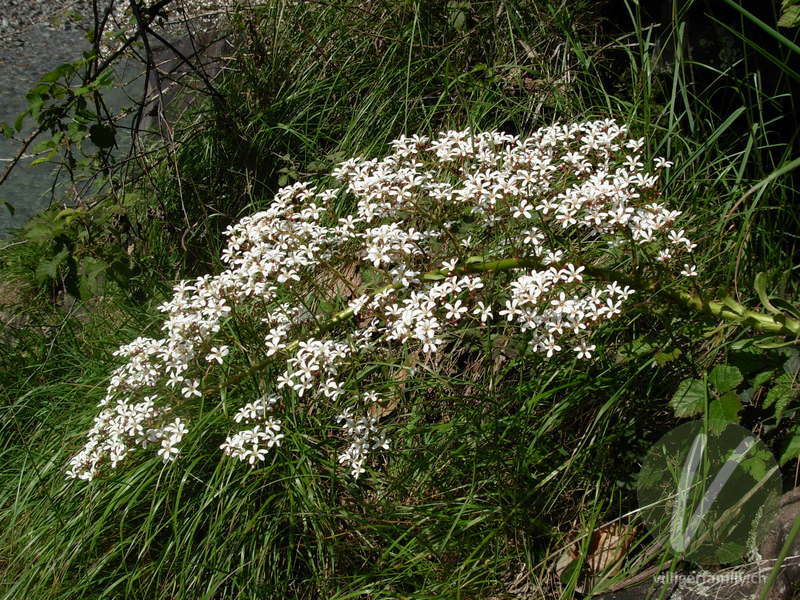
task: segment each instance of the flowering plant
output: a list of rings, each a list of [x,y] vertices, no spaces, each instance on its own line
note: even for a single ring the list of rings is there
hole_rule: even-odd
[[[160,309],[165,315],[162,339],[138,338],[115,352],[126,361],[114,372],[84,448],[70,461],[68,476],[88,480],[121,463],[136,448],[154,447],[165,462],[178,456],[197,397],[211,398],[274,361],[283,363],[282,372],[237,411],[221,451],[254,466],[285,437],[281,415],[289,395],[336,407],[343,448],[339,460],[358,478],[373,452],[390,448],[372,407],[384,401],[385,373],[360,369],[364,361],[391,363],[400,350],[417,353],[428,369],[436,371],[440,356],[457,348],[466,331],[517,333],[532,351],[548,358],[564,352],[589,360],[596,348],[590,343],[592,329],[620,314],[627,299],[647,282],[697,274],[688,257],[696,245],[675,224],[680,214],[658,202],[658,172],[671,164],[658,157],[648,169],[642,156],[643,140],[628,137],[626,128],[608,120],[544,127],[525,138],[499,132],[446,131],[432,138],[414,135],[393,140],[391,153],[381,159],[352,158],[338,165],[325,185],[301,182],[280,189],[267,210],[245,217],[227,230],[223,272],[179,283]],[[252,322],[261,341],[255,347],[239,347],[226,324],[239,321]],[[234,376],[217,375],[224,365],[245,357],[250,367]],[[673,295],[688,306],[694,297]],[[624,264],[625,273],[609,269]]]

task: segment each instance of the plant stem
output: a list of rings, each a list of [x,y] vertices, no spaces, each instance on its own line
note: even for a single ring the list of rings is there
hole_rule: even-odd
[[[702,316],[721,319],[735,324],[746,325],[765,332],[781,335],[800,337],[800,321],[784,315],[771,315],[752,311],[741,305],[730,300],[725,304],[718,301],[705,299],[695,294],[680,290],[676,291],[664,289],[658,282],[634,276],[597,266],[584,266],[584,272],[596,279],[604,281],[615,281],[639,291],[655,292],[669,303]],[[542,261],[536,258],[507,258],[498,260],[478,262],[457,266],[452,272],[441,269],[430,271],[422,275],[422,280],[437,280],[444,276],[486,272],[499,272],[522,268],[544,268]],[[231,377],[223,385],[210,388],[203,393],[208,394],[217,392],[224,386],[234,385],[249,375],[263,368],[271,362],[274,357],[270,357]],[[310,333],[309,338],[328,331],[353,316],[353,310],[349,308],[337,313]],[[285,353],[291,353],[297,349],[300,340],[296,339],[286,346]],[[389,289],[397,289],[403,286],[398,282],[376,290],[376,294]]]

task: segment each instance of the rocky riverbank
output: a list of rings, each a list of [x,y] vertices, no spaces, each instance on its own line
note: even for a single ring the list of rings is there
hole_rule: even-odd
[[[92,0],[71,0],[66,1],[52,0],[5,0],[0,17],[0,50],[10,47],[18,47],[28,45],[32,34],[35,37],[42,32],[67,31],[76,31],[82,33],[91,22],[92,8]]]

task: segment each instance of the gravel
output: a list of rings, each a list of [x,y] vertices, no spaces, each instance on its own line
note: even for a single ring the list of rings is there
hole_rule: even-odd
[[[40,35],[45,32],[64,31],[73,31],[82,35],[91,23],[92,11],[92,0],[0,0],[0,51],[4,48],[26,46],[31,33]]]

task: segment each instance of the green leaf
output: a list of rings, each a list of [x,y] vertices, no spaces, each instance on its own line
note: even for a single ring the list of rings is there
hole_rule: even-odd
[[[705,408],[706,394],[706,384],[701,380],[689,378],[682,381],[669,404],[673,409],[675,416],[679,418],[692,416],[702,412]]]
[[[800,26],[800,4],[795,0],[783,0],[781,11],[781,15],[777,23],[777,27],[792,28]]]
[[[719,398],[713,400],[709,406],[709,413],[708,417],[710,430],[715,433],[721,433],[730,424],[738,422],[738,414],[742,407],[738,397],[734,392],[729,392],[724,394]]]
[[[787,360],[784,362],[782,367],[784,371],[792,380],[800,374],[800,353],[798,353],[796,349],[792,348],[786,352],[789,352]]]
[[[64,248],[54,256],[51,259],[42,261],[37,265],[35,276],[38,283],[45,283],[48,279],[52,280],[57,279],[59,267],[64,263],[69,254],[68,248]]]
[[[437,271],[435,272],[427,273],[422,276],[423,281],[424,280],[433,280],[433,281],[445,279],[445,275]]]
[[[800,308],[780,298],[772,298],[772,304],[778,309],[796,319],[800,320]]]
[[[732,297],[726,295],[722,298],[721,302],[726,306],[732,310],[735,314],[740,316],[745,312],[745,307],[739,303],[735,301]]]
[[[469,2],[461,1],[449,1],[447,5],[449,15],[448,20],[450,25],[457,31],[463,31],[466,25],[467,15],[467,9],[469,9]]]
[[[751,384],[753,388],[757,388],[763,385],[767,382],[774,376],[775,372],[774,370],[769,370],[757,374],[752,380]]]
[[[795,427],[792,435],[788,441],[779,459],[779,463],[782,467],[788,461],[800,456],[800,434],[797,427]]]
[[[0,134],[7,138],[12,138],[14,134],[14,129],[4,122],[0,122]]]
[[[9,212],[11,216],[15,215],[16,210],[13,205],[6,201],[3,201],[4,205]]]
[[[22,126],[25,119],[28,115],[28,111],[24,111],[18,115],[14,123],[14,129],[18,132],[22,131]]]
[[[677,348],[670,351],[658,352],[654,355],[653,359],[658,365],[662,367],[668,363],[679,358],[682,354],[681,350]]]
[[[797,340],[792,340],[788,341],[783,341],[767,342],[769,341],[758,342],[754,344],[757,347],[763,349],[777,349],[791,346],[797,344]],[[782,338],[776,337],[770,338],[771,339],[777,340]]]
[[[31,166],[35,166],[49,161],[55,156],[56,151],[54,149],[46,155],[38,158],[34,160],[30,163]]]
[[[754,282],[754,287],[761,303],[765,309],[774,314],[781,312],[772,305],[766,292],[767,277],[765,273],[761,272],[756,275]]]
[[[766,474],[768,468],[764,458],[770,459],[770,456],[765,457],[759,454],[750,456],[741,462],[741,466],[743,470],[751,475],[755,481],[760,481]]]
[[[86,299],[96,295],[102,290],[102,281],[101,276],[105,271],[107,267],[106,263],[91,257],[85,257],[80,261],[79,268],[78,286],[79,294],[81,299]]]
[[[69,63],[60,65],[50,72],[44,75],[41,79],[42,82],[51,83],[55,82],[64,77],[73,74],[75,70],[74,64]]]
[[[709,375],[709,380],[719,394],[722,394],[737,387],[743,380],[741,373],[737,367],[728,365],[716,365],[711,371]]]
[[[779,384],[770,389],[764,401],[764,408],[768,408],[774,405],[774,413],[777,420],[780,421],[784,411],[795,395],[792,384]]]
[[[115,129],[110,126],[98,123],[90,126],[89,133],[91,141],[100,148],[108,148],[113,146],[115,142]]]

